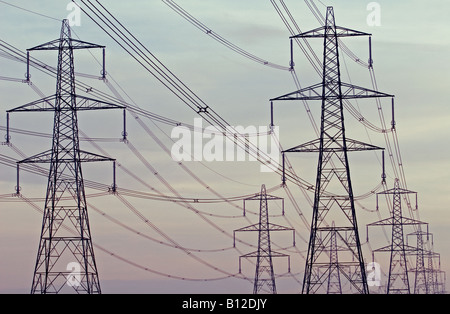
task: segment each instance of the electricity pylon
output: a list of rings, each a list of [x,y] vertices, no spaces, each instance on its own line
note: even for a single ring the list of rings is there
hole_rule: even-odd
[[[327,294],[342,294],[342,288],[340,276],[339,265],[338,249],[337,238],[337,232],[335,228],[335,224],[333,220],[332,227],[329,234],[330,236],[330,250],[329,254],[330,258],[330,267],[328,275],[328,279]]]
[[[428,255],[428,265],[427,269],[429,281],[429,289],[433,292],[429,292],[436,294],[444,294],[447,292],[445,291],[446,273],[441,270],[440,254],[430,251]]]
[[[426,293],[431,294],[445,294],[445,288],[446,274],[441,268],[440,254],[435,252],[433,246],[433,234],[427,232],[427,237],[431,237],[431,243],[429,240],[427,243],[427,249],[423,251],[423,260],[425,266],[425,259],[427,260],[427,264],[424,268],[425,276],[425,285],[422,280],[420,283],[426,287],[421,290],[426,290]]]
[[[415,269],[412,271],[415,273],[414,286],[414,294],[429,294],[429,290],[426,277],[425,257],[427,253],[424,249],[424,235],[428,238],[431,237],[429,233],[421,230],[421,226],[419,224],[418,230],[414,232],[407,235],[407,241],[409,236],[416,236],[416,250],[411,254],[416,256],[416,262]]]
[[[330,274],[337,271],[341,274],[340,280],[345,279],[351,288],[362,294],[368,293],[368,287],[358,230],[348,156],[348,152],[382,149],[379,147],[347,138],[345,132],[343,104],[350,99],[374,98],[379,97],[394,97],[387,94],[346,83],[341,81],[339,53],[339,37],[371,36],[366,33],[336,26],[333,7],[327,7],[325,26],[291,37],[291,41],[298,38],[323,38],[323,71],[322,82],[311,86],[270,100],[272,101],[291,100],[317,100],[322,102],[321,117],[320,138],[292,148],[282,152],[283,154],[297,152],[318,152],[319,154],[310,237],[302,292],[307,294],[318,293],[327,293],[329,278],[339,278]],[[340,243],[338,266],[334,266],[328,255],[331,249],[332,241],[328,241],[333,232]],[[332,229],[325,220],[336,222]],[[286,176],[283,172],[283,184]]]
[[[390,217],[367,225],[367,229],[371,226],[392,226],[392,231],[391,244],[387,246],[374,250],[373,252],[386,252],[390,253],[390,259],[388,281],[387,294],[410,294],[410,287],[408,274],[407,257],[407,252],[416,252],[417,248],[410,246],[405,243],[403,227],[407,225],[413,225],[417,226],[422,224],[426,225],[428,224],[414,219],[408,218],[403,216],[401,204],[401,199],[403,194],[408,194],[413,193],[417,195],[415,192],[400,188],[399,180],[395,178],[394,188],[383,192],[377,193],[377,203],[378,201],[378,195],[393,195],[393,203],[392,216]]]
[[[239,229],[234,231],[234,240],[235,238],[235,233],[238,232],[258,231],[258,247],[257,251],[243,255],[239,257],[239,272],[241,272],[241,258],[248,258],[252,257],[257,259],[256,266],[253,294],[259,294],[266,286],[271,294],[276,294],[276,285],[272,258],[277,257],[288,257],[288,263],[289,261],[289,255],[283,254],[275,251],[271,249],[270,231],[293,231],[294,235],[294,247],[295,245],[295,231],[294,229],[274,224],[269,222],[268,205],[268,200],[275,200],[279,198],[267,195],[265,185],[262,185],[260,193],[250,198],[245,199],[244,202],[250,200],[256,200],[260,202],[259,223]]]
[[[56,91],[55,95],[38,100],[8,111],[8,114],[14,112],[45,112],[49,111],[54,113],[54,119],[52,145],[51,149],[18,162],[18,166],[23,163],[50,163],[44,211],[39,245],[32,284],[31,293],[65,293],[71,292],[93,294],[101,292],[90,229],[84,184],[81,166],[81,162],[114,161],[113,159],[81,150],[79,144],[77,112],[82,110],[115,109],[125,107],[77,95],[75,89],[74,50],[96,48],[104,49],[106,47],[70,38],[71,31],[67,20],[63,20],[59,39],[28,49],[28,57],[30,51],[45,50],[58,50],[57,78]],[[17,193],[21,192],[19,186],[17,183]],[[116,187],[113,183],[113,192]],[[29,71],[27,76],[29,80]]]

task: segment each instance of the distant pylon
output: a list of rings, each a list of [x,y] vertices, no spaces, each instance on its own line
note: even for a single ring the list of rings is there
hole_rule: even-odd
[[[440,254],[433,251],[432,245],[429,249],[425,254],[428,262],[427,263],[426,271],[428,294],[445,294],[445,286],[446,276],[445,272],[441,270]]]
[[[113,159],[81,150],[79,145],[77,112],[82,110],[115,109],[125,107],[76,95],[73,50],[80,49],[99,48],[103,49],[106,47],[70,38],[71,31],[67,20],[63,20],[59,39],[28,49],[28,57],[30,51],[43,50],[58,50],[58,56],[56,94],[8,111],[8,114],[14,112],[24,112],[49,111],[54,113],[53,137],[51,149],[18,162],[18,166],[23,163],[50,163],[42,227],[32,283],[31,293],[67,293],[71,292],[92,294],[101,293],[89,222],[83,177],[81,167],[81,162],[114,161]],[[112,190],[115,190],[115,177]],[[19,183],[16,192],[20,193]]]
[[[368,293],[368,288],[357,223],[348,156],[348,152],[380,149],[382,148],[347,138],[345,133],[344,118],[344,100],[394,96],[346,83],[341,81],[339,53],[339,37],[370,36],[370,34],[336,26],[333,7],[327,7],[325,26],[291,37],[291,41],[298,38],[324,38],[323,55],[323,73],[322,82],[311,86],[270,100],[272,101],[287,100],[317,100],[322,102],[321,117],[320,138],[283,151],[283,158],[285,153],[312,152],[319,153],[309,245],[302,292],[306,294],[327,293],[330,278],[345,280],[349,283],[348,287],[359,293],[364,294]],[[338,260],[338,266],[333,265],[334,261],[329,256],[333,244],[332,237],[339,241]],[[333,229],[326,220],[335,222]],[[286,177],[283,171],[283,184]]]
[[[429,294],[428,283],[427,285],[426,274],[425,259],[426,253],[424,250],[424,241],[423,237],[425,236],[429,239],[429,233],[421,230],[420,225],[417,231],[412,233],[408,234],[408,236],[416,236],[416,251],[411,254],[416,255],[416,263],[414,271],[415,275],[414,282],[414,294]]]
[[[427,277],[427,286],[430,294],[435,294],[437,293],[436,284],[437,281],[436,274],[434,266],[433,258],[434,256],[433,252],[428,252],[427,256],[428,264],[426,269]]]
[[[414,294],[441,294],[445,293],[445,272],[441,271],[440,258],[440,254],[434,252],[433,245],[433,234],[431,233],[422,231],[419,226],[418,231],[408,234],[408,236],[417,236],[417,250],[411,254],[417,254],[416,260],[415,277]],[[423,240],[426,235],[427,241]],[[428,263],[424,263],[426,259]]]
[[[265,185],[262,185],[261,192],[253,197],[245,199],[244,202],[250,200],[257,200],[260,202],[259,223],[239,229],[234,231],[234,239],[236,232],[258,231],[258,247],[257,251],[240,256],[239,261],[239,272],[241,272],[241,258],[248,258],[253,257],[257,259],[256,266],[254,284],[253,294],[259,294],[266,287],[269,293],[275,294],[277,293],[272,258],[277,257],[288,257],[288,263],[289,261],[289,255],[284,254],[273,251],[271,247],[270,232],[273,231],[293,231],[294,235],[294,246],[295,244],[295,230],[278,225],[269,222],[268,205],[268,199],[272,200],[281,199],[268,195],[267,196]],[[290,272],[290,266],[288,266],[289,270]]]
[[[329,234],[330,236],[330,246],[329,244],[330,250],[329,254],[330,256],[330,266],[328,275],[328,279],[327,294],[342,294],[342,289],[340,277],[339,263],[338,256],[337,233],[334,221],[332,223],[332,227]]]
[[[378,195],[384,195],[393,194],[393,202],[392,217],[378,221],[367,225],[367,227],[374,226],[392,226],[392,231],[391,244],[387,246],[374,250],[373,252],[389,252],[390,254],[389,273],[387,289],[387,294],[410,294],[410,286],[408,274],[407,257],[407,253],[417,251],[417,248],[410,246],[405,243],[404,232],[403,227],[407,225],[416,225],[427,224],[425,223],[414,219],[408,218],[403,216],[401,204],[401,198],[403,194],[408,194],[412,193],[416,194],[416,192],[411,191],[401,188],[398,179],[395,179],[394,188],[383,192],[377,193],[377,204],[378,202]]]

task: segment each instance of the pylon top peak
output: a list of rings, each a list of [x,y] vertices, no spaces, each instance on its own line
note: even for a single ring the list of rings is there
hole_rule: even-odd
[[[335,17],[334,10],[332,6],[328,6],[326,16],[326,25],[315,29],[292,36],[291,38],[321,38],[325,37],[330,36],[329,32],[331,28],[333,30],[333,36],[340,37],[365,36],[371,36],[371,34],[343,27],[337,26],[335,23]]]
[[[27,51],[41,50],[55,50],[76,49],[85,49],[100,48],[104,49],[105,46],[92,43],[75,39],[72,38],[70,24],[68,19],[63,19],[62,22],[61,30],[60,34],[60,38],[51,41],[31,48],[27,49]]]

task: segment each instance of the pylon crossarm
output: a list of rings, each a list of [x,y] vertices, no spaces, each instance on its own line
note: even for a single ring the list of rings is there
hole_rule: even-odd
[[[374,250],[372,251],[373,253],[380,252],[389,252],[389,254],[392,250],[392,246],[391,245],[387,245],[387,246],[382,247]]]
[[[271,253],[272,253],[272,257],[291,257],[289,256],[291,255],[285,254],[278,252],[272,250]]]
[[[87,110],[108,109],[125,109],[126,107],[127,106],[112,103],[99,100],[83,96],[78,95],[74,95],[79,102],[77,103],[76,110]]]
[[[83,49],[105,48],[105,46],[100,45],[87,42],[71,38],[70,41],[71,45],[69,46],[65,45],[67,46],[60,47],[61,39],[57,39],[31,48],[27,49],[27,51],[48,50],[59,50],[60,48]]]
[[[392,217],[391,217],[377,221],[373,223],[368,224],[367,227],[374,226],[379,226],[392,225],[394,222]]]
[[[114,161],[117,160],[106,156],[104,156],[97,154],[80,150],[80,159],[77,161],[84,162],[90,162],[109,161]]]
[[[249,253],[239,256],[239,272],[241,272],[241,259],[244,258],[255,258],[262,257],[262,255],[259,251],[255,251],[250,253]],[[288,264],[289,272],[290,270],[290,255],[286,254],[285,254],[271,250],[270,252],[270,256],[271,258],[280,257],[287,257],[289,262]],[[267,256],[269,255],[268,253]]]
[[[111,161],[115,161],[115,159],[108,157],[88,152],[80,150],[80,158],[75,158],[69,154],[67,158],[60,158],[58,162],[71,162],[73,161],[84,162]],[[19,164],[24,163],[50,163],[53,161],[52,156],[52,150],[48,150],[48,151],[34,155],[23,160],[18,162]],[[61,155],[64,152],[60,152]]]
[[[59,111],[67,111],[74,110],[79,111],[86,110],[109,109],[125,109],[126,106],[103,101],[83,96],[77,95],[65,95],[64,97],[68,97],[72,96],[79,100],[75,108],[67,106],[61,107]],[[18,112],[32,112],[55,111],[55,106],[54,104],[57,97],[56,95],[52,95],[42,99],[31,102],[13,109],[7,110],[7,113]]]
[[[235,230],[234,232],[238,232],[255,231],[259,231],[260,229],[260,228],[259,224],[256,224],[248,226]]]
[[[290,228],[275,224],[271,223],[268,223],[268,231],[290,231],[295,230],[294,228]]]
[[[264,228],[265,231],[289,231],[296,230],[293,228],[289,228],[279,225],[271,223],[268,223],[268,228],[266,229]],[[261,229],[259,224],[253,224],[255,225],[246,226],[246,227],[235,230],[233,231],[236,232],[241,232],[256,231],[260,231]]]
[[[324,26],[293,36],[289,38],[322,38],[329,35],[326,32],[332,28],[328,26]],[[363,36],[371,36],[371,34],[351,29],[338,26],[335,26],[336,34],[337,37]]]
[[[53,150],[49,150],[44,152],[43,152],[27,158],[23,160],[17,162],[18,164],[27,163],[47,163],[51,161],[52,151]]]
[[[379,226],[393,226],[395,222],[393,217],[388,217],[390,218],[383,219],[366,225],[366,229],[367,239],[368,241],[369,237],[368,227]],[[428,228],[428,223],[427,223],[417,220],[405,217],[402,217],[402,225],[419,225],[423,224],[427,225],[427,230]]]
[[[253,196],[248,198],[245,198],[244,201],[249,201],[254,200],[259,201],[261,199],[261,195],[262,194],[258,193]],[[267,194],[267,200],[283,200],[283,198]]]
[[[391,217],[384,219],[381,220],[367,225],[367,227],[372,226],[386,226],[393,225],[394,223],[394,219]],[[402,225],[419,225],[423,224],[428,225],[428,223],[413,219],[405,217],[402,217]]]
[[[336,32],[338,37],[357,36],[371,36],[372,34],[355,30],[339,26],[337,26],[335,27],[337,32]]]
[[[402,224],[405,225],[427,225],[427,233],[428,231],[428,223],[424,222],[418,220],[405,217],[402,217]]]
[[[377,150],[384,150],[384,148],[380,147],[370,144],[366,143],[356,140],[347,138],[346,141],[346,147],[347,151],[358,151]]]
[[[281,153],[316,152],[321,152],[321,148],[323,152],[341,152],[345,150],[349,152],[354,151],[379,150],[383,150],[384,148],[369,144],[359,141],[346,138],[346,146],[344,149],[344,144],[342,140],[338,142],[338,141],[332,142],[336,145],[333,147],[320,147],[320,143],[321,143],[320,139],[313,140],[286,150]]]
[[[319,83],[303,89],[301,89],[272,99],[269,101],[286,100],[321,100],[322,98],[322,85],[323,84]]]
[[[105,46],[88,42],[75,39],[72,38],[71,41],[72,45],[72,49],[103,49],[107,47]]]
[[[341,94],[333,93],[329,91],[325,95],[328,100],[339,99],[351,99],[374,98],[387,97],[391,98],[395,96],[390,94],[389,94],[342,82],[341,81],[340,85],[342,92]],[[323,100],[324,97],[323,92],[323,84],[319,83],[314,85],[271,99],[271,101],[282,100]],[[327,82],[330,83],[338,83],[336,82]]]
[[[34,101],[21,106],[17,107],[13,109],[7,110],[7,113],[15,112],[38,111],[38,112],[43,111],[55,111],[54,102],[56,98],[56,95],[51,95],[39,100]]]
[[[377,252],[387,252],[391,253],[392,251],[392,245],[388,245],[374,250],[372,252],[376,253]],[[404,249],[405,253],[407,252],[416,252],[418,248],[411,246],[405,244],[402,249],[403,251]]]
[[[391,98],[395,96],[393,95],[366,88],[342,82],[341,84],[342,92],[342,99],[366,98],[386,97]]]
[[[255,252],[248,253],[240,256],[240,258],[253,258],[261,256],[261,254],[257,252],[259,251],[253,251]],[[271,257],[289,257],[289,255],[281,253],[271,250]]]
[[[96,154],[83,151],[80,150],[79,160],[69,156],[69,158],[60,158],[58,162],[64,163],[68,163],[77,161],[80,162],[88,162],[109,161],[113,161],[113,182],[111,190],[113,193],[116,192],[117,187],[116,182],[116,160],[112,158]],[[19,172],[20,170],[20,164],[29,163],[50,163],[54,162],[54,157],[51,149],[47,151],[30,157],[29,157],[21,161],[17,162],[17,173],[16,177],[17,183],[15,188],[16,190],[16,194],[20,196],[20,184],[19,186],[20,178]]]
[[[418,193],[416,192],[398,187],[399,188],[394,188],[384,191],[377,193],[378,194],[414,194]]]

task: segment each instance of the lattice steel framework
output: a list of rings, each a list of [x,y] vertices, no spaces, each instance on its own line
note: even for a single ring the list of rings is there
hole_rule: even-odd
[[[340,276],[339,254],[338,254],[337,233],[334,222],[333,221],[332,226],[329,234],[330,236],[330,250],[329,254],[330,258],[330,263],[328,275],[328,279],[327,294],[342,294],[342,288]]]
[[[429,294],[429,290],[426,277],[425,257],[427,253],[424,249],[424,236],[429,237],[428,233],[421,230],[420,225],[416,232],[408,234],[408,236],[416,236],[416,250],[411,254],[416,255],[416,263],[414,271],[415,275],[414,284],[414,294]]]
[[[272,259],[275,257],[287,257],[289,263],[289,255],[283,254],[272,250],[270,235],[270,231],[293,231],[294,243],[295,247],[295,229],[289,228],[268,222],[269,221],[268,200],[276,200],[282,198],[267,195],[265,185],[262,185],[261,192],[253,197],[245,199],[244,201],[255,200],[260,201],[259,223],[239,229],[234,231],[234,239],[236,232],[258,231],[258,247],[257,251],[243,255],[239,257],[239,272],[241,272],[241,258],[256,258],[256,265],[253,294],[260,294],[266,287],[269,293],[275,294],[277,293]]]
[[[67,20],[63,20],[59,39],[28,49],[28,56],[30,51],[45,50],[54,50],[58,51],[56,94],[8,111],[8,114],[14,112],[50,111],[54,113],[52,148],[47,151],[18,162],[18,166],[23,163],[50,163],[46,197],[39,245],[32,284],[31,293],[68,293],[72,292],[92,294],[101,293],[88,216],[84,184],[81,166],[81,162],[114,161],[113,159],[81,150],[79,145],[77,112],[81,110],[114,109],[125,107],[77,95],[75,89],[74,50],[96,48],[104,49],[106,47],[70,38],[71,31]],[[19,184],[16,191],[19,193]],[[112,189],[115,190],[115,182]]]
[[[378,221],[367,225],[367,228],[371,226],[391,226],[392,228],[391,244],[373,251],[374,253],[379,252],[390,252],[390,257],[389,270],[387,290],[387,294],[410,294],[410,286],[408,273],[407,254],[413,252],[418,252],[418,248],[410,246],[405,243],[404,232],[404,226],[411,225],[415,226],[426,225],[428,224],[414,219],[403,216],[401,202],[402,195],[413,193],[417,195],[416,192],[411,191],[401,188],[398,178],[394,183],[394,188],[383,192],[377,193],[377,195],[386,195],[393,194],[392,217]],[[423,243],[422,245],[422,253],[423,251]]]
[[[317,100],[322,101],[320,138],[284,151],[283,154],[297,152],[319,152],[311,230],[302,292],[307,294],[314,293],[326,293],[332,291],[327,287],[336,286],[331,280],[346,280],[346,286],[355,292],[363,294],[368,293],[368,289],[364,263],[359,237],[350,172],[348,157],[348,152],[380,149],[382,148],[347,138],[345,132],[343,102],[353,99],[384,97],[394,97],[387,94],[346,83],[341,81],[339,54],[339,37],[371,36],[369,34],[337,26],[336,27],[333,7],[327,7],[325,26],[291,37],[291,41],[296,38],[323,38],[323,73],[322,82],[311,86],[270,100],[272,101],[291,100]],[[330,252],[337,252],[339,257],[330,258]],[[332,249],[333,244],[339,247],[337,251]],[[334,228],[328,224],[334,220]],[[282,180],[285,184],[285,173]],[[335,238],[339,243],[330,240]]]
[[[433,251],[432,247],[427,251],[425,253],[427,261],[427,266],[425,267],[426,277],[426,283],[429,294],[444,294],[447,292],[445,291],[446,273],[441,270],[440,254]]]

